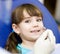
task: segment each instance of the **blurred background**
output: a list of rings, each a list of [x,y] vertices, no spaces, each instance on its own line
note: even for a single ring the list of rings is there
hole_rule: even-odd
[[[53,16],[56,21],[56,22],[58,25],[59,31],[60,29],[60,0],[38,0],[42,3],[43,3]]]

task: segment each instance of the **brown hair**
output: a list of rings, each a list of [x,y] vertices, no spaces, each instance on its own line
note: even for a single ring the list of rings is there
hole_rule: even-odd
[[[18,48],[16,47],[18,43],[21,43],[22,41],[19,36],[19,35],[14,32],[11,32],[9,36],[6,44],[5,49],[13,53],[19,53],[17,52],[21,53],[21,51],[19,51],[15,48]]]
[[[41,16],[42,17],[41,11],[36,7],[34,5],[30,4],[23,4],[19,6],[13,11],[11,16],[12,20],[12,24],[19,24],[24,18],[23,11],[26,10],[29,15],[32,16]],[[17,43],[21,43],[22,41],[20,37],[14,32],[10,34],[8,38],[7,43],[5,49],[6,49],[11,52],[14,53],[18,52],[17,48],[15,47],[19,44]]]

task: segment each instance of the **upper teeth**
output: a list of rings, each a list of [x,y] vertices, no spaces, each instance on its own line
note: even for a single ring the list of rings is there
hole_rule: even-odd
[[[33,32],[39,32],[41,30],[33,30],[35,31],[30,31]]]

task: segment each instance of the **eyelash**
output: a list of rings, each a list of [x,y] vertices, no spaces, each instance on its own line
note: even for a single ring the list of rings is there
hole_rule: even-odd
[[[30,23],[30,20],[26,20],[25,23]]]
[[[37,19],[38,20],[35,20],[39,22],[43,20],[41,19]]]
[[[26,20],[25,23],[30,23],[32,21],[30,20]],[[37,23],[38,22],[42,21],[42,19],[36,19]]]

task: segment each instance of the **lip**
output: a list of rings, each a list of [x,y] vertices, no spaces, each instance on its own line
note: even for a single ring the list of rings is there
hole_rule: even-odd
[[[29,31],[32,33],[40,32],[40,30],[31,30],[33,31]]]

